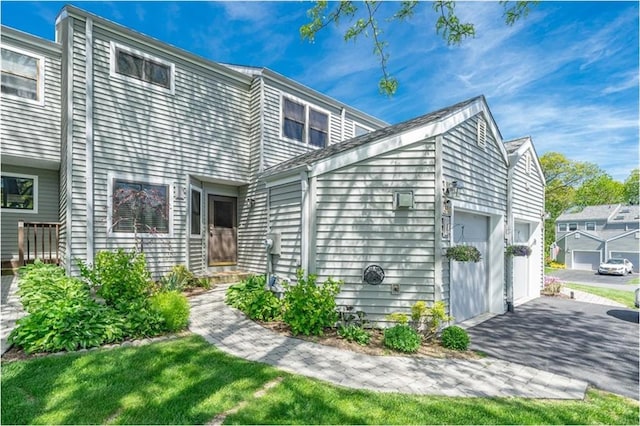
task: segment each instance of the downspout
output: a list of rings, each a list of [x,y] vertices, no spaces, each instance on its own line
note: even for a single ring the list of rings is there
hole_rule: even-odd
[[[67,274],[71,274],[72,254],[72,229],[73,177],[73,86],[74,82],[73,61],[74,50],[73,45],[74,30],[73,25],[74,18],[67,16],[66,21],[67,28],[64,53],[62,61],[65,61],[66,75],[66,91],[65,95],[66,101],[66,128],[62,130],[65,134],[66,146],[66,168],[65,172],[66,186],[65,234],[65,269]]]
[[[513,210],[513,177],[517,160],[517,156],[511,156],[508,170],[507,185],[507,227],[505,239],[508,244],[513,244],[514,225]],[[513,257],[505,255],[506,261],[507,278],[506,283],[506,303],[508,312],[514,312],[513,278]]]
[[[310,207],[311,209],[311,196],[309,188],[310,187],[308,173],[309,169],[307,166],[307,170],[300,171],[301,191],[301,235],[300,248],[301,254],[300,266],[304,272],[304,276],[307,277],[309,273],[310,255],[311,222]]]
[[[93,264],[94,258],[94,249],[95,245],[94,238],[94,146],[93,115],[93,101],[94,95],[93,72],[93,18],[87,17],[85,25],[86,41],[85,47],[86,55],[86,65],[85,78],[86,90],[85,105],[86,123],[85,127],[86,137],[86,150],[85,154],[86,170],[86,262]]]
[[[441,135],[436,137],[434,141],[435,149],[435,227],[434,256],[434,302],[439,301],[444,301],[443,262],[443,242],[444,238],[443,229],[444,224],[443,205],[444,201],[443,188],[443,168],[442,149],[443,138]]]
[[[264,132],[264,115],[265,96],[264,89],[264,78],[261,73],[259,76],[260,103],[259,108],[260,113],[259,114],[260,119],[259,120],[259,163],[258,172],[261,173],[264,171]]]

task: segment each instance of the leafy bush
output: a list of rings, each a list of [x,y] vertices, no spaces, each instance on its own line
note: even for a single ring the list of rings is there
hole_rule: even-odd
[[[186,297],[178,291],[171,291],[159,293],[151,297],[150,304],[152,309],[161,314],[163,321],[165,330],[172,332],[181,330],[187,327],[190,310],[189,304]]]
[[[67,277],[63,268],[52,264],[44,264],[40,260],[36,260],[36,262],[21,268],[19,271],[19,288],[17,293],[26,312],[33,312],[47,308],[50,304],[59,300],[89,300],[90,296],[90,290],[88,286],[79,280]]]
[[[407,314],[395,312],[386,316],[386,319],[393,322],[398,323],[396,324],[407,325],[409,322],[409,317]]]
[[[129,252],[122,249],[114,251],[101,251],[97,253],[93,268],[80,261],[79,266],[81,274],[90,284],[98,289],[98,295],[102,297],[108,305],[114,306],[119,303],[136,301],[144,299],[151,293],[152,285],[144,254],[135,251]]]
[[[446,250],[446,254],[445,254],[448,259],[463,262],[479,262],[481,259],[481,253],[476,247],[467,245],[459,245],[450,247]]]
[[[450,349],[462,351],[466,351],[470,343],[470,339],[467,332],[462,328],[458,326],[450,326],[445,328],[442,332],[441,337],[441,342],[444,347]]]
[[[317,277],[310,274],[306,279],[302,270],[297,270],[297,284],[285,286],[286,290],[284,298],[284,310],[283,319],[290,327],[293,334],[316,335],[321,335],[324,328],[334,326],[339,316],[336,307],[335,297],[339,294],[341,282],[329,278],[323,283],[319,285],[316,283]]]
[[[446,307],[443,301],[438,301],[434,303],[432,307],[428,307],[424,301],[418,301],[411,308],[412,316],[412,322],[416,331],[420,332],[428,340],[433,339],[439,331],[443,322],[451,321],[454,318],[446,314]]]
[[[417,352],[421,344],[421,337],[414,329],[407,325],[399,324],[389,328],[385,329],[383,342],[386,347],[402,352],[409,353],[413,353]]]
[[[134,301],[118,303],[114,308],[114,312],[122,318],[123,325],[122,326],[124,336],[131,338],[140,338],[156,336],[160,334],[164,331],[164,319],[161,313],[153,309],[150,305],[149,299],[143,299]]]
[[[337,333],[340,337],[350,342],[355,342],[360,345],[364,346],[368,345],[371,339],[371,333],[363,328],[353,324],[352,325],[342,326],[339,327]]]
[[[555,277],[545,276],[543,288],[541,291],[542,294],[547,295],[556,295],[560,293],[562,288],[562,283],[559,279]]]
[[[160,279],[159,284],[161,291],[174,291],[172,290],[182,291],[185,289],[199,287],[207,289],[211,288],[210,281],[205,277],[197,277],[190,271],[189,271],[185,265],[175,265],[169,273],[165,275]]]
[[[266,278],[263,274],[259,276],[252,276],[243,281],[228,288],[226,295],[226,303],[240,310],[252,319],[264,321],[270,321],[280,319],[282,312],[282,301],[275,296],[271,291],[265,289]]]

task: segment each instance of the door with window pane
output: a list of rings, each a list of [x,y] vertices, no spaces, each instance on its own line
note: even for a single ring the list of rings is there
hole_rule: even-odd
[[[209,232],[208,243],[208,262],[209,266],[214,266],[235,265],[237,261],[237,198],[209,195],[208,200],[208,228]]]

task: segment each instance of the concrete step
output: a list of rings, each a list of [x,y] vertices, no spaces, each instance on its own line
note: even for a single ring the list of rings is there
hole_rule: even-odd
[[[246,279],[252,275],[254,275],[254,273],[247,272],[243,271],[223,271],[207,274],[206,277],[212,285],[236,283]]]

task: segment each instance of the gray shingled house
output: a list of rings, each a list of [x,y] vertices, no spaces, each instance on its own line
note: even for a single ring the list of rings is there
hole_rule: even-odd
[[[628,258],[634,265],[634,271],[638,273],[640,265],[640,207],[636,205],[630,205],[612,204],[606,205],[579,207],[573,207],[562,213],[556,220],[556,227],[555,256],[557,261],[565,264],[567,268],[585,270],[597,270],[599,263],[609,258],[616,257]]]

